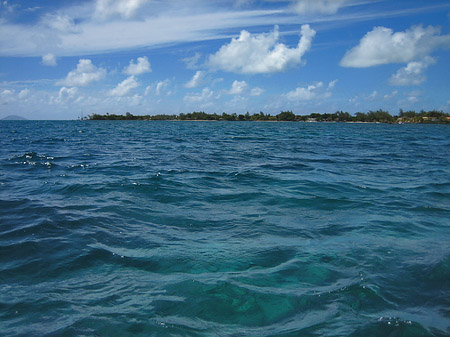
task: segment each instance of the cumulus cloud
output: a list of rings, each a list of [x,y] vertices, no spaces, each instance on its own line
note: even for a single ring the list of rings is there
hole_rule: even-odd
[[[137,12],[140,7],[145,4],[149,0],[97,0],[96,3],[94,16],[99,19],[107,19],[111,17],[118,16],[128,19],[134,16]]]
[[[127,95],[131,90],[135,88],[139,85],[134,76],[133,75],[118,84],[115,88],[110,91],[110,95],[113,96],[117,96],[121,97]]]
[[[348,0],[296,0],[292,5],[292,9],[296,12],[300,14],[314,14],[318,13],[323,14],[334,14],[344,5],[350,1]]]
[[[49,53],[47,54],[42,56],[42,64],[48,66],[56,66],[57,64],[56,58],[54,54]]]
[[[93,82],[101,79],[106,75],[106,70],[102,68],[98,68],[91,63],[93,62],[89,59],[80,59],[76,69],[69,72],[65,80],[58,83],[73,87],[80,86],[84,86],[88,85]]]
[[[229,94],[235,95],[239,95],[242,94],[248,90],[248,83],[247,85],[246,81],[239,81],[235,80],[232,85],[231,90],[230,88]]]
[[[19,100],[20,99],[24,99],[28,97],[26,96],[28,96],[30,91],[28,90],[30,89],[24,89],[20,91],[18,95]]]
[[[264,91],[264,89],[257,87],[251,89],[250,94],[252,96],[260,96]]]
[[[169,79],[164,79],[166,80],[156,82],[146,87],[144,92],[144,96],[152,95],[159,96],[164,96],[162,95],[168,96],[172,94],[172,92],[169,88],[170,84],[171,83]]]
[[[202,71],[197,71],[189,82],[185,83],[184,87],[189,88],[194,88],[200,85],[202,81],[204,74],[204,72]]]
[[[53,96],[51,100],[52,101],[58,103],[65,103],[70,100],[73,100],[77,94],[78,93],[78,89],[75,87],[70,88],[64,87],[63,87],[59,90],[58,97],[55,98],[57,99],[53,99]]]
[[[260,96],[264,91],[264,90],[258,87],[257,87],[250,89],[249,86],[245,80],[241,81],[235,80],[232,84],[231,88],[230,89],[227,93],[231,95],[241,95],[248,94],[251,96]]]
[[[204,102],[208,100],[212,97],[214,93],[212,90],[208,88],[204,88],[201,93],[190,94],[185,96],[184,99],[185,102],[190,103],[200,103]]]
[[[159,96],[166,92],[166,95],[170,95],[171,92],[166,90],[168,89],[170,83],[169,79],[167,79],[163,81],[159,81],[156,85],[155,93],[158,97]]]
[[[14,91],[9,89],[4,89],[1,93],[2,96],[9,96],[14,94]]]
[[[362,68],[391,63],[405,63],[426,56],[434,50],[441,47],[450,47],[450,35],[440,35],[439,29],[431,26],[425,27],[419,26],[415,26],[410,29],[403,32],[398,32],[394,33],[392,29],[381,27],[376,27],[365,35],[360,41],[359,45],[346,52],[340,63],[340,66]]]
[[[323,87],[323,82],[319,82],[316,84],[310,85],[306,87],[299,87],[294,90],[289,92],[285,95],[288,100],[295,101],[306,101],[311,100],[317,97],[320,89]]]
[[[421,61],[417,61],[409,62],[405,67],[398,69],[397,73],[393,74],[389,81],[390,85],[406,86],[413,85],[417,85],[425,81],[426,77],[424,73],[427,68],[436,62],[432,57],[427,56]]]
[[[269,73],[280,72],[285,70],[289,67],[301,63],[303,55],[310,49],[312,41],[316,32],[307,25],[301,25],[301,37],[296,48],[289,48],[284,44],[278,42],[279,38],[278,28],[276,25],[273,32],[266,34],[251,34],[247,31],[243,30],[238,38],[233,38],[230,43],[222,46],[217,53],[209,56],[209,66],[231,72],[248,74]]]
[[[0,102],[3,104],[13,102],[15,99],[15,90],[5,89],[0,93]]]
[[[130,75],[139,75],[143,73],[151,72],[151,65],[146,56],[142,57],[138,57],[137,59],[137,63],[134,62],[134,60],[131,60],[128,66],[123,69],[123,73]]]

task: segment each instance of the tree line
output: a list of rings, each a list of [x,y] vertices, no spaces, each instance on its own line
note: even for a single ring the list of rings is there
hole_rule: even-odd
[[[228,114],[224,112],[221,114],[214,113],[210,114],[202,111],[198,112],[174,114],[142,115],[134,115],[129,112],[124,115],[112,114],[107,113],[104,115],[94,113],[86,118],[90,120],[140,120],[205,121],[291,121],[314,122],[344,122],[399,123],[450,123],[450,114],[435,110],[427,111],[421,110],[420,112],[400,110],[398,115],[392,115],[387,111],[380,109],[376,111],[357,112],[354,116],[347,112],[337,111],[334,113],[312,113],[308,115],[296,115],[291,111],[282,111],[276,115],[266,114],[262,112],[251,114],[248,112],[245,114]]]

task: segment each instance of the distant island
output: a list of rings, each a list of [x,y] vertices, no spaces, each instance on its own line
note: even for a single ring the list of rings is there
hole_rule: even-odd
[[[401,108],[398,115],[392,115],[388,112],[380,109],[376,111],[362,112],[357,112],[354,116],[347,112],[339,111],[332,113],[312,113],[308,115],[296,115],[291,111],[282,111],[276,115],[266,114],[262,112],[251,115],[247,112],[246,114],[238,114],[234,113],[230,114],[224,113],[220,114],[214,113],[210,114],[203,112],[181,113],[177,115],[168,115],[164,114],[154,115],[134,115],[128,112],[124,115],[111,114],[107,113],[105,115],[97,114],[92,114],[85,118],[87,120],[138,120],[155,121],[159,120],[178,121],[270,121],[315,122],[342,122],[365,123],[396,123],[400,124],[407,123],[417,123],[450,124],[450,114],[435,110],[415,112],[416,111],[403,111]]]
[[[4,120],[28,120],[25,118],[20,116],[14,115],[10,115],[1,119]]]

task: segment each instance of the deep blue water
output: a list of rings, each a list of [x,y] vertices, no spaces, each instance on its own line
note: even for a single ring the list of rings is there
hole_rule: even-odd
[[[429,336],[450,336],[450,126],[435,125],[214,122],[137,122],[89,121],[85,122],[1,121],[0,130],[0,336]]]

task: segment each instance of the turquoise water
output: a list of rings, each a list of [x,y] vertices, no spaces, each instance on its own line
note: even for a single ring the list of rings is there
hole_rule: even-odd
[[[0,127],[0,336],[406,336],[450,336],[450,126],[430,125],[215,122],[89,122],[2,121]]]

